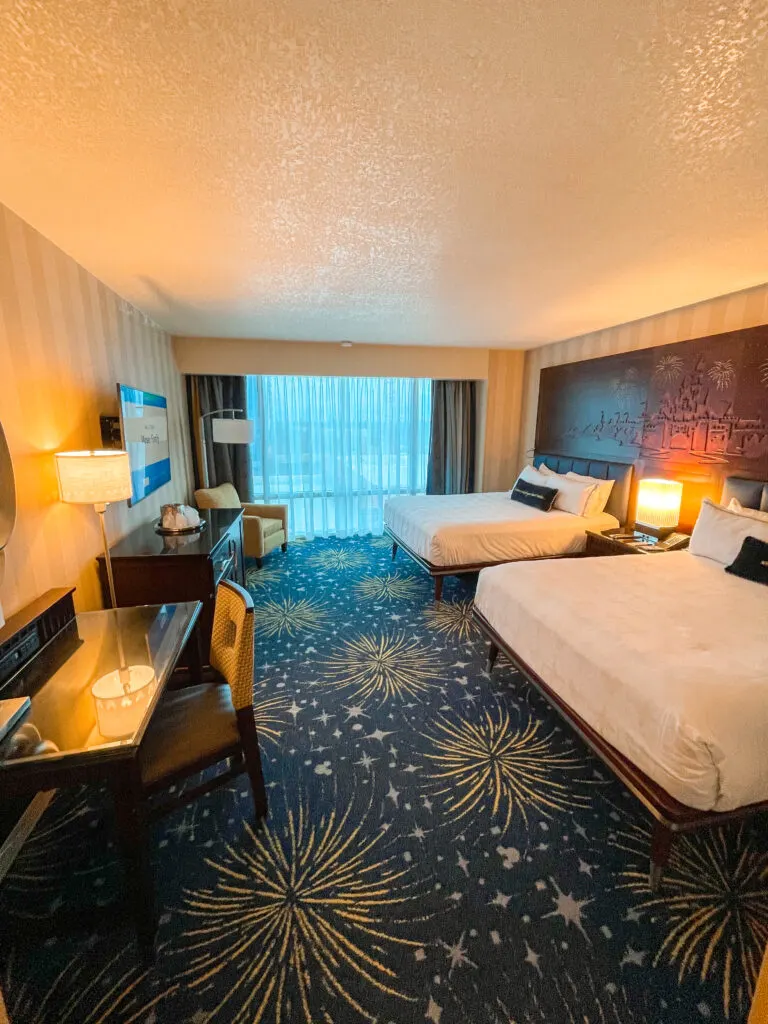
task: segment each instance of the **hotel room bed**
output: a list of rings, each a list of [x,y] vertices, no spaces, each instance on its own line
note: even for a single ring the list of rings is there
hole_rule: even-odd
[[[510,501],[510,491],[456,495],[426,495],[395,497],[386,502],[385,517],[387,527],[409,549],[436,566],[446,567],[469,564],[500,562],[570,554],[583,550],[586,529],[605,530],[621,525],[615,517],[606,512],[591,517],[579,516],[556,510],[545,512]]]
[[[605,530],[621,525],[626,519],[632,467],[623,463],[577,460],[538,452],[533,460],[536,467],[544,463],[552,469],[563,474],[571,470],[605,480],[613,479],[615,483],[605,511],[596,516],[580,516],[557,510],[545,512],[511,501],[510,491],[459,495],[409,495],[389,499],[384,510],[385,532],[393,539],[393,559],[400,547],[435,578],[435,599],[440,600],[444,576],[475,572],[485,567],[517,560],[563,557],[581,553],[585,548],[587,530]]]
[[[491,664],[501,648],[656,816],[652,880],[658,885],[673,833],[737,816],[768,802],[768,595],[764,586],[726,573],[720,563],[684,551],[630,557],[503,565],[481,572],[475,600],[475,618],[491,641]]]

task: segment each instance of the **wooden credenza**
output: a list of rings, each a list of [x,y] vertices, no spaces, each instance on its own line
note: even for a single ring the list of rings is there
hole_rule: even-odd
[[[208,660],[216,589],[222,579],[228,578],[244,584],[242,529],[242,509],[209,509],[201,513],[208,525],[201,533],[169,537],[158,534],[151,523],[146,523],[130,533],[110,549],[117,602],[119,606],[171,603],[199,600],[203,605],[197,629],[203,659]],[[109,607],[110,602],[104,555],[98,558],[101,587],[105,607]]]

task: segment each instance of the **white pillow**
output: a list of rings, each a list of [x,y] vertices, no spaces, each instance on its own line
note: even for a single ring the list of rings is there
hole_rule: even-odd
[[[725,566],[730,565],[736,558],[746,537],[751,536],[768,543],[768,517],[764,520],[744,513],[752,511],[738,512],[717,504],[707,497],[702,503],[701,509],[692,534],[689,549],[690,553],[711,559]]]
[[[556,486],[558,493],[554,502],[553,508],[581,516],[593,514],[587,511],[596,491],[595,482],[586,482],[591,478],[585,478],[578,480],[557,473],[548,468],[545,464],[541,464],[538,472],[545,480],[545,486]]]
[[[744,507],[738,499],[734,497],[730,501],[727,507],[728,510],[756,520],[768,522],[768,512],[763,512],[753,509]]]
[[[516,483],[521,480],[529,483],[536,484],[540,486],[552,486],[551,482],[548,482],[544,474],[540,472],[529,464],[523,468],[518,477]]]
[[[595,486],[595,491],[593,495],[590,499],[584,515],[589,516],[593,516],[601,514],[605,509],[615,482],[614,480],[605,480],[584,475],[577,474],[570,470],[566,475],[566,478],[593,483]]]

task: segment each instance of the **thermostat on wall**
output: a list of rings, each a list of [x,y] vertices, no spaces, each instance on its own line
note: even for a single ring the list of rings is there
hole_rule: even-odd
[[[100,415],[101,440],[103,449],[116,449],[121,450],[123,447],[119,416],[108,416]]]

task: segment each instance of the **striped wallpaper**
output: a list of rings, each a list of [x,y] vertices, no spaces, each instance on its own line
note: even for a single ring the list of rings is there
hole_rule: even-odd
[[[107,522],[111,537],[116,539],[139,523],[157,515],[161,502],[188,499],[191,482],[182,380],[173,360],[169,336],[4,206],[0,205],[0,416],[13,457],[19,508],[16,527],[6,551],[4,580],[0,584],[0,602],[7,616],[53,586],[77,585],[76,602],[80,610],[101,605],[94,560],[101,547],[98,520],[91,507],[67,506],[58,501],[53,451],[100,446],[99,414],[117,414],[116,381],[165,395],[168,399],[172,482],[130,510],[124,502],[107,509]]]
[[[544,367],[673,343],[725,332],[768,324],[768,284],[760,286],[611,328],[530,350],[526,352],[520,465],[529,458],[534,446],[540,370]]]
[[[482,485],[483,492],[508,490],[513,486],[518,467],[521,411],[525,354],[522,350],[490,350],[489,354]]]

